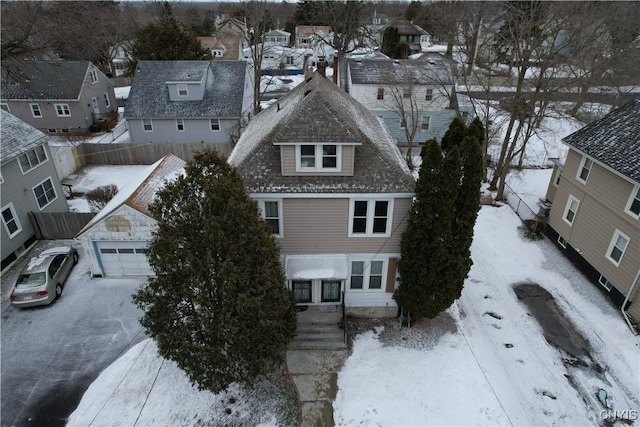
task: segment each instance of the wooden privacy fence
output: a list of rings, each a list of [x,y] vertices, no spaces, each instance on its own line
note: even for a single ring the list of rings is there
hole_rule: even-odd
[[[196,143],[165,143],[155,142],[142,144],[126,143],[120,143],[116,144],[106,143],[100,143],[92,144],[82,143],[77,146],[77,154],[80,161],[80,168],[89,165],[150,165],[161,159],[166,154],[171,153],[186,161],[191,160],[196,152],[205,150],[207,148],[213,148],[225,158],[230,154],[233,147],[230,143],[212,144],[200,142]]]
[[[82,229],[96,214],[92,213],[62,212],[47,213],[37,212],[30,212],[29,216],[36,232],[36,239],[41,240],[73,239]]]

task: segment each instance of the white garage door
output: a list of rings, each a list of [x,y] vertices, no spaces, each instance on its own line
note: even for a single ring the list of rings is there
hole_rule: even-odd
[[[154,275],[145,256],[145,249],[148,242],[116,241],[102,241],[96,242],[103,270],[106,276],[150,275]]]

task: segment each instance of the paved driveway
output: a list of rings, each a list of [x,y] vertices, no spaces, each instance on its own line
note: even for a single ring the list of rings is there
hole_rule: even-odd
[[[146,337],[138,322],[141,312],[131,303],[131,296],[145,279],[116,278],[92,279],[83,253],[80,248],[80,262],[74,268],[65,286],[62,297],[51,305],[40,308],[17,309],[10,305],[9,295],[12,282],[30,256],[47,247],[58,246],[62,242],[38,242],[35,249],[2,276],[1,361],[1,426],[65,426],[67,418],[77,405],[86,389],[99,374],[104,369],[133,345]]]

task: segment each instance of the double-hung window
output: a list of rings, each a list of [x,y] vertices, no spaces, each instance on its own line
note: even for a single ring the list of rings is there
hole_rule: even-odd
[[[106,91],[103,95],[106,107],[109,108],[111,107],[111,102],[109,96],[107,92]]]
[[[391,225],[392,200],[352,200],[350,207],[350,215],[349,236],[389,236]]]
[[[282,207],[281,200],[260,200],[259,205],[261,209],[262,215],[265,221],[271,230],[273,234],[277,237],[282,237],[283,226],[282,221]]]
[[[351,261],[350,286],[348,287],[352,290],[371,290],[378,291],[383,289],[384,265],[384,261],[378,260],[372,261]]]
[[[23,174],[25,174],[37,166],[41,164],[47,160],[47,156],[43,144],[36,147],[19,156],[18,160]]]
[[[411,97],[411,89],[409,88],[403,88],[402,90],[402,94],[403,98],[407,99]]]
[[[572,225],[579,206],[580,201],[576,198],[574,196],[570,195],[567,202],[563,216],[564,221],[571,225]]]
[[[16,213],[12,203],[10,203],[2,209],[2,220],[6,230],[9,238],[12,238],[19,233],[22,229]]]
[[[586,183],[588,179],[593,163],[593,161],[587,157],[583,157],[578,173],[577,179],[583,183]]]
[[[427,101],[431,101],[433,98],[433,89],[427,88],[426,91],[425,100]]]
[[[341,171],[341,147],[335,144],[303,144],[296,147],[296,171]]]
[[[378,88],[377,91],[377,100],[383,100],[384,98],[384,88]]]
[[[90,72],[90,79],[92,84],[97,83],[98,81],[98,75],[96,70],[94,69],[93,68]]]
[[[42,113],[40,109],[39,104],[35,103],[34,104],[30,104],[30,109],[33,117],[36,118],[40,118],[42,117]]]
[[[211,131],[216,131],[214,132],[220,131],[220,123],[219,119],[210,119],[210,127]]]
[[[153,130],[153,128],[152,119],[142,119],[142,123],[143,129],[145,132],[152,132]]]
[[[606,254],[607,258],[617,266],[619,266],[620,263],[630,240],[628,236],[616,229],[613,236]]]
[[[424,115],[423,117],[422,115],[421,125],[421,129],[424,130],[429,130],[430,126],[430,116],[426,115]]]
[[[51,179],[52,178],[48,178],[38,185],[33,188],[33,192],[40,210],[44,208],[57,198]]]
[[[183,97],[188,97],[188,88],[187,84],[178,84],[177,87],[178,96]]]
[[[55,109],[58,117],[69,117],[71,116],[69,106],[68,104],[54,104]]]
[[[181,119],[176,119],[176,127],[177,131],[181,132],[184,131],[185,127],[184,128],[184,123],[183,119],[179,118]]]
[[[640,186],[635,186],[632,191],[629,201],[628,200],[626,211],[632,216],[637,219],[640,218]]]

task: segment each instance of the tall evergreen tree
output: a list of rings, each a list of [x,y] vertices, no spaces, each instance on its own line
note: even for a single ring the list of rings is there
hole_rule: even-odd
[[[293,295],[284,285],[285,278],[280,261],[278,248],[269,228],[261,218],[257,204],[249,198],[238,172],[212,150],[198,154],[187,165],[185,174],[158,191],[156,198],[149,208],[159,225],[148,248],[148,259],[156,275],[134,295],[134,301],[144,312],[141,322],[147,332],[157,343],[161,355],[176,362],[199,388],[219,393],[234,382],[251,385],[255,379],[283,360],[284,350],[295,333],[296,313]]]
[[[160,21],[156,23],[151,23],[144,27],[137,33],[132,45],[131,52],[132,59],[128,72],[133,75],[138,60],[197,60],[210,59],[211,55],[201,44],[196,35],[189,29],[184,27],[173,15],[169,5],[163,7]]]
[[[464,121],[459,117],[455,117],[451,123],[448,129],[445,133],[441,141],[441,146],[442,150],[446,153],[452,149],[454,145],[460,144],[465,135],[466,127]]]
[[[390,57],[394,57],[396,48],[399,42],[399,33],[397,27],[388,27],[384,30],[383,34],[381,50],[382,53]]]

